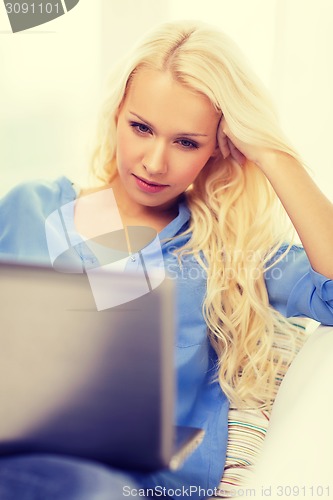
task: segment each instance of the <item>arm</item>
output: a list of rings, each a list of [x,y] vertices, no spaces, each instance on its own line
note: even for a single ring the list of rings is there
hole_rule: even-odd
[[[259,160],[255,162],[268,178],[290,218],[300,238],[313,269],[333,280],[333,205],[323,194],[313,181],[302,165],[288,155],[276,152],[263,153]]]
[[[282,255],[288,246],[288,244],[282,246],[274,257],[268,264],[268,269],[265,274],[265,280],[270,304],[282,314],[287,317],[300,316],[311,318],[325,325],[333,325],[333,281],[318,273],[312,269],[304,249],[300,246],[294,245],[284,257],[272,267],[269,266]]]
[[[330,279],[333,279],[333,205],[318,188],[301,164],[289,155],[276,151],[252,147],[236,139],[230,131],[223,117],[221,124],[224,135],[220,141],[221,150],[225,157],[230,154],[240,163],[244,163],[246,158],[256,164],[267,177],[289,216],[301,240],[311,265],[314,270]]]

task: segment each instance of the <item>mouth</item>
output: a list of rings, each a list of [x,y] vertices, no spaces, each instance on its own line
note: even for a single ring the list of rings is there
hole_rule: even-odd
[[[140,181],[148,185],[153,186],[163,187],[167,187],[169,185],[153,182],[154,181],[149,181],[134,174],[133,175],[134,177]]]
[[[158,183],[149,181],[134,174],[132,174],[135,179],[137,185],[140,190],[145,192],[148,193],[157,193],[163,190],[168,187],[169,187],[169,185],[163,184]]]

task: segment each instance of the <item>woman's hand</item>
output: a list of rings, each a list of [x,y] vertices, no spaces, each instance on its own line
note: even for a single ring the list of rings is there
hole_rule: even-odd
[[[242,166],[248,160],[257,165],[266,176],[276,193],[290,218],[301,240],[312,267],[315,271],[333,280],[333,269],[332,260],[333,238],[332,224],[333,214],[333,205],[321,192],[300,162],[292,156],[286,153],[245,143],[239,140],[232,134],[224,117],[222,116],[217,133],[218,144],[224,159],[230,156]]]
[[[224,159],[230,156],[238,162],[241,166],[244,165],[247,159],[256,164],[260,167],[263,159],[267,151],[264,151],[263,148],[252,146],[241,141],[234,136],[230,130],[228,125],[224,116],[221,117],[217,132],[217,139],[220,150]]]
[[[230,156],[236,160],[240,165],[244,165],[246,160],[246,156],[242,153],[240,149],[237,148],[233,141],[235,138],[231,132],[223,115],[218,126],[217,135],[217,139],[220,150],[223,157],[225,159]]]

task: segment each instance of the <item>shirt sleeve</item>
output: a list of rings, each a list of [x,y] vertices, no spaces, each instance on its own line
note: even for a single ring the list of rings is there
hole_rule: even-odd
[[[45,221],[50,213],[75,197],[70,181],[63,177],[55,181],[31,181],[19,184],[7,193],[0,201],[0,260],[49,265],[50,261],[45,232]]]
[[[270,304],[286,317],[303,316],[311,318],[325,325],[333,325],[333,280],[332,280],[317,272],[312,268],[303,247],[294,245],[290,250],[287,255],[265,272],[265,278]],[[267,267],[278,259],[288,246],[284,245],[279,250]]]

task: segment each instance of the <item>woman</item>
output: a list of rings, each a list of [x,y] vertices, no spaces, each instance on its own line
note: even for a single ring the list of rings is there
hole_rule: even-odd
[[[111,187],[124,225],[148,225],[159,231],[166,272],[177,278],[178,331],[176,350],[176,364],[178,383],[177,424],[205,427],[206,438],[178,472],[162,471],[155,474],[128,474],[123,481],[136,481],[135,488],[164,488],[165,495],[177,498],[179,489],[190,492],[193,499],[210,495],[222,476],[227,439],[227,418],[229,405],[250,408],[269,408],[274,398],[275,380],[280,368],[290,360],[275,349],[277,336],[283,336],[291,358],[295,329],[284,316],[305,315],[327,324],[333,324],[332,260],[333,237],[332,224],[333,206],[316,187],[282,133],[269,98],[230,40],[220,32],[199,23],[179,22],[164,25],[146,37],[112,75],[107,98],[103,106],[92,164],[93,172],[103,183],[102,189]],[[37,262],[50,262],[45,234],[45,220],[57,208],[77,198],[78,192],[65,177],[53,183],[32,183],[17,187],[1,203],[3,229],[0,240],[2,258]],[[0,460],[0,474],[8,498],[14,487],[5,479],[14,469],[20,471],[29,483],[24,489],[37,499],[39,488],[56,481],[61,491],[48,498],[116,498],[116,472],[75,460],[35,456]],[[86,194],[102,191],[79,191],[73,222],[78,233],[90,238],[94,233],[94,224],[112,220],[115,214],[106,197],[95,206],[85,202]],[[287,223],[279,224],[283,204],[305,248],[285,244],[288,232]],[[77,257],[87,265],[97,257],[81,246]],[[96,485],[87,493],[80,477],[88,470]],[[60,480],[64,469],[68,475],[67,485],[78,487],[71,490]]]

